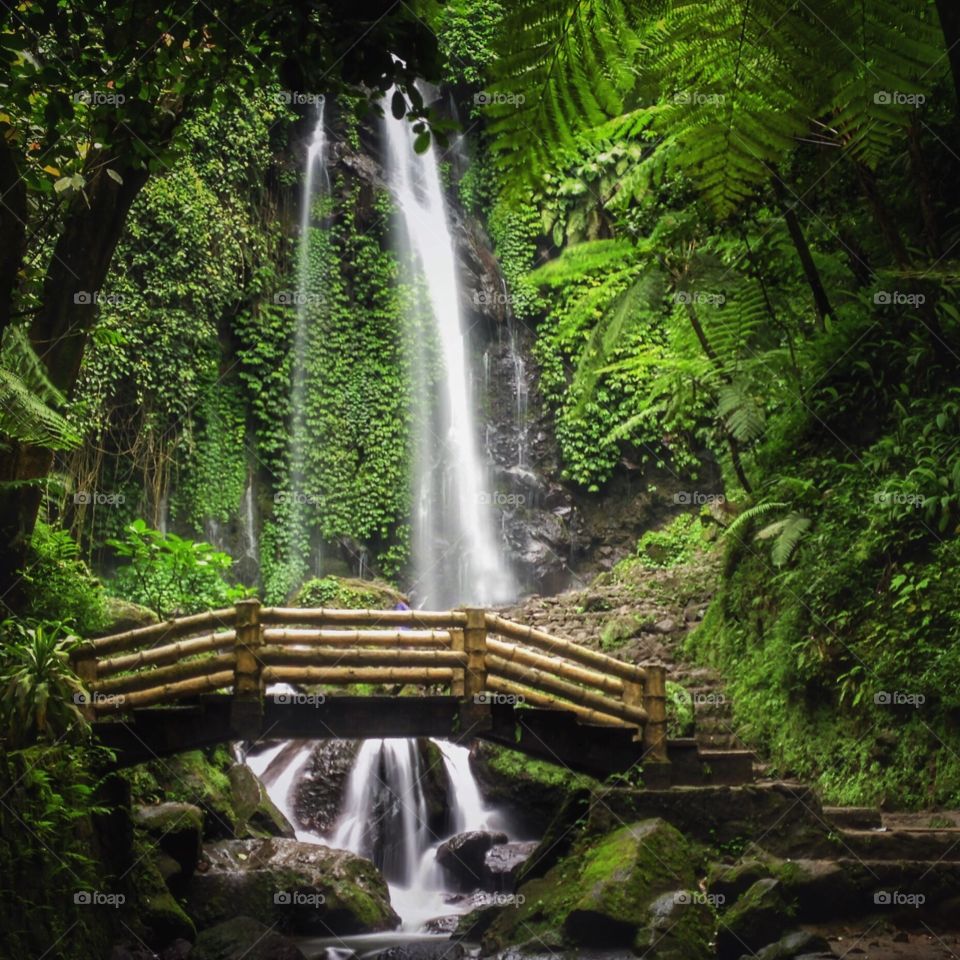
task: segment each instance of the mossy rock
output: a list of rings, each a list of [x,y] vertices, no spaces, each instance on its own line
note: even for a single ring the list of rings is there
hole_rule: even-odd
[[[305,955],[293,941],[251,917],[237,917],[229,921],[204,930],[200,933],[190,954],[190,960],[306,960]]]
[[[295,829],[269,797],[262,783],[245,764],[235,763],[229,769],[227,774],[231,787],[232,805],[237,818],[236,834],[243,837],[259,837],[276,836],[295,838]]]
[[[142,929],[142,937],[152,947],[161,947],[178,938],[193,941],[197,935],[194,923],[168,888],[151,843],[144,835],[137,835],[134,845],[135,866],[131,876],[133,899],[129,912]]]
[[[777,876],[775,868],[769,861],[751,858],[745,858],[735,864],[711,864],[706,879],[706,887],[710,894],[718,899],[720,907],[731,907],[739,897],[760,880]]]
[[[684,890],[674,890],[660,895],[648,907],[648,923],[638,933],[633,942],[634,950],[642,956],[655,957],[659,960],[708,960],[713,957],[713,939],[716,927],[716,920],[712,909],[707,900],[698,891]]]
[[[237,916],[248,916],[282,931],[307,934],[342,935],[394,929],[400,921],[390,904],[388,887],[374,864],[349,852],[283,838],[219,841],[205,845],[204,863],[191,880],[187,897],[188,909],[199,925],[205,926],[223,922]]]
[[[669,891],[694,888],[694,854],[681,834],[663,820],[655,819],[631,824],[598,839],[583,837],[570,853],[541,877],[522,884],[518,892],[524,897],[520,906],[503,909],[483,938],[484,950],[496,950],[560,930],[567,943],[594,948],[629,947],[643,930],[658,919],[650,912],[658,896]]]
[[[406,596],[384,581],[378,580],[367,580],[329,575],[321,578],[315,578],[305,581],[294,594],[290,601],[292,606],[301,608],[320,607],[348,609],[392,609],[400,602],[407,602]]]
[[[605,623],[601,631],[600,642],[602,649],[611,650],[620,647],[624,642],[637,636],[646,628],[650,626],[649,620],[635,614],[629,614],[612,618]]]
[[[522,833],[538,836],[543,835],[569,797],[598,785],[596,780],[586,775],[573,772],[567,768],[529,757],[515,750],[482,741],[471,756],[471,765],[484,799],[492,805],[505,806],[515,819]]]
[[[768,877],[757,881],[729,908],[722,915],[717,938],[717,956],[722,960],[734,960],[745,953],[754,952],[778,940],[792,924],[792,910],[789,906],[780,880]]]
[[[200,857],[204,820],[203,811],[193,804],[170,802],[151,805],[134,807],[132,815],[133,823],[158,849],[175,861],[184,877],[191,875]]]
[[[154,780],[158,789],[166,800],[192,804],[203,810],[204,820],[203,836],[205,840],[228,839],[236,836],[238,818],[233,803],[233,788],[227,772],[234,762],[226,749],[217,749],[208,753],[200,750],[189,751],[164,760],[153,761],[146,765],[146,776]],[[143,775],[134,773],[134,782]]]
[[[101,628],[97,630],[97,635],[104,636],[152,625],[160,622],[157,614],[149,608],[133,602],[108,595],[104,600],[103,624]]]

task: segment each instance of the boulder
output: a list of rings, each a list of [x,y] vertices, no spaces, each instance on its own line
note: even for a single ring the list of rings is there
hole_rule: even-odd
[[[228,769],[227,774],[231,787],[232,804],[237,820],[235,829],[238,834],[251,837],[275,836],[295,838],[295,829],[271,800],[261,782],[245,764],[235,763]]]
[[[637,934],[633,943],[634,950],[641,955],[655,957],[659,960],[708,960],[713,957],[712,939],[715,927],[715,918],[706,898],[692,890],[674,890],[661,895],[651,902],[647,911],[647,923]]]
[[[470,831],[455,836],[441,844],[437,850],[436,858],[456,888],[466,891],[482,888],[489,878],[485,863],[486,856],[492,847],[506,843],[508,839],[507,834],[488,831]]]
[[[191,960],[306,960],[305,955],[293,941],[269,928],[252,917],[240,916],[202,931],[199,935],[189,956]]]
[[[730,907],[721,915],[717,938],[717,956],[722,960],[733,960],[748,952],[754,952],[780,938],[791,922],[790,913],[780,881],[769,877],[757,881]]]
[[[765,947],[754,955],[748,954],[749,960],[794,960],[799,957],[820,954],[832,956],[829,945],[825,939],[820,936],[807,931],[799,930],[786,935],[780,940]]]
[[[135,828],[143,832],[156,847],[174,861],[178,867],[180,876],[186,880],[192,874],[200,857],[204,817],[200,808],[193,804],[182,802],[167,802],[133,807],[132,817]],[[168,868],[164,873],[172,876]]]
[[[664,894],[695,888],[694,857],[683,836],[663,820],[653,819],[622,827],[600,838],[588,837],[573,847],[565,858],[555,863],[544,875],[521,884],[515,901],[500,911],[482,937],[484,952],[495,952],[539,937],[551,942],[559,936],[565,944],[598,949],[630,948],[635,942],[655,942],[664,935],[674,909],[682,913],[683,902],[672,907],[661,899]],[[690,920],[677,926],[681,939],[689,929],[699,931],[702,922],[700,909],[689,912]],[[701,956],[699,932],[690,946],[690,957]]]
[[[130,874],[133,897],[130,913],[136,920],[141,940],[152,947],[163,946],[176,939],[193,940],[197,933],[192,921],[168,887],[157,861],[156,851],[151,841],[143,834],[136,834],[134,840],[134,863]]]
[[[158,623],[159,619],[154,611],[144,606],[114,596],[104,596],[104,615],[103,626],[97,631],[97,635],[106,636]]]
[[[204,819],[203,834],[205,840],[230,839],[236,835],[237,816],[233,806],[233,789],[226,771],[233,762],[226,750],[221,749],[212,752],[210,756],[202,750],[188,751],[163,760],[149,763],[145,768],[153,777],[162,795],[171,800],[193,804],[202,810]]]
[[[391,906],[387,885],[372,863],[346,851],[280,838],[211,842],[204,847],[204,858],[190,882],[187,894],[187,909],[200,926],[214,925],[239,915],[251,917],[285,932],[338,935],[391,930],[400,922]]]
[[[515,889],[517,874],[539,845],[538,841],[515,841],[493,845],[484,855],[484,887],[496,891],[510,892]]]

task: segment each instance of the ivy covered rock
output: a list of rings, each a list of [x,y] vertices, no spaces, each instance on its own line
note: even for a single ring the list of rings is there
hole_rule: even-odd
[[[200,926],[209,926],[239,916],[248,916],[282,931],[309,934],[340,935],[389,930],[399,925],[399,918],[391,907],[386,883],[372,863],[349,852],[283,838],[210,842],[204,848],[204,859],[190,883],[187,895],[187,908]]]
[[[564,944],[592,948],[619,948],[643,942],[656,942],[670,928],[678,939],[678,949],[691,949],[690,957],[699,957],[707,940],[707,922],[701,909],[684,912],[685,899],[674,892],[695,890],[694,853],[680,833],[662,820],[654,819],[627,825],[601,838],[587,837],[543,876],[519,887],[517,905],[504,908],[483,937],[484,952],[492,952],[536,938],[555,938],[558,934]],[[673,916],[682,912],[684,923],[670,927]],[[662,898],[667,894],[677,902],[675,908]]]
[[[147,607],[118,597],[106,596],[104,602],[103,624],[98,634],[106,636],[115,633],[151,625],[159,622],[156,613]]]
[[[301,585],[294,595],[291,601],[292,606],[301,608],[320,607],[350,609],[393,609],[398,603],[407,601],[406,596],[384,581],[361,579],[329,575],[321,578],[309,579]]]

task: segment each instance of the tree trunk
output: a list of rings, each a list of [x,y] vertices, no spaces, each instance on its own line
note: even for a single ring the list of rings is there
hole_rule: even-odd
[[[955,109],[960,120],[960,5],[954,0],[936,0],[936,5],[946,45],[946,50],[950,65],[953,79],[956,99],[956,105]]]
[[[26,188],[21,176],[15,157],[7,141],[0,135],[0,340],[11,321],[14,295],[25,250],[27,213],[26,200]]]
[[[84,350],[98,312],[98,298],[130,207],[148,177],[146,169],[118,168],[122,184],[107,174],[104,164],[88,184],[84,196],[77,196],[72,203],[52,255],[43,287],[42,308],[29,329],[33,346],[44,363],[52,383],[69,396],[78,378]],[[43,495],[42,480],[48,475],[53,459],[53,451],[13,442],[0,467],[0,481],[15,482],[17,486],[0,489],[0,593],[11,592],[6,602],[15,607],[18,596],[16,572],[22,568]],[[103,163],[103,158],[93,158],[91,166]]]
[[[915,118],[907,130],[908,144],[912,171],[914,175],[929,250],[934,259],[939,259],[943,252],[938,221],[934,203],[934,192],[930,177],[930,171],[922,147],[918,122]]]
[[[834,320],[835,316],[818,270],[814,261],[795,210],[788,201],[783,182],[776,170],[772,169],[772,182],[775,196],[784,218],[790,236],[799,258],[804,274],[813,296],[814,304],[820,330],[825,332],[827,316]]]

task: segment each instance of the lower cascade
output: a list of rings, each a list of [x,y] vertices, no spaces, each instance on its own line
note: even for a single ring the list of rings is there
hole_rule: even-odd
[[[471,897],[470,855],[462,848],[445,856],[441,849],[453,838],[462,843],[471,833],[487,844],[500,844],[516,839],[507,814],[484,804],[466,747],[446,741],[391,738],[362,740],[343,788],[339,817],[324,836],[301,828],[294,798],[296,787],[306,774],[316,746],[314,741],[288,741],[247,757],[247,765],[261,778],[271,799],[295,828],[298,840],[343,849],[373,861],[389,885],[391,901],[402,922],[398,933],[404,937],[450,934],[459,915],[475,906],[477,897]],[[445,807],[438,811],[427,787],[440,781],[445,785]],[[343,955],[342,949],[328,947],[328,955]],[[447,869],[443,864],[454,862],[457,869]]]

